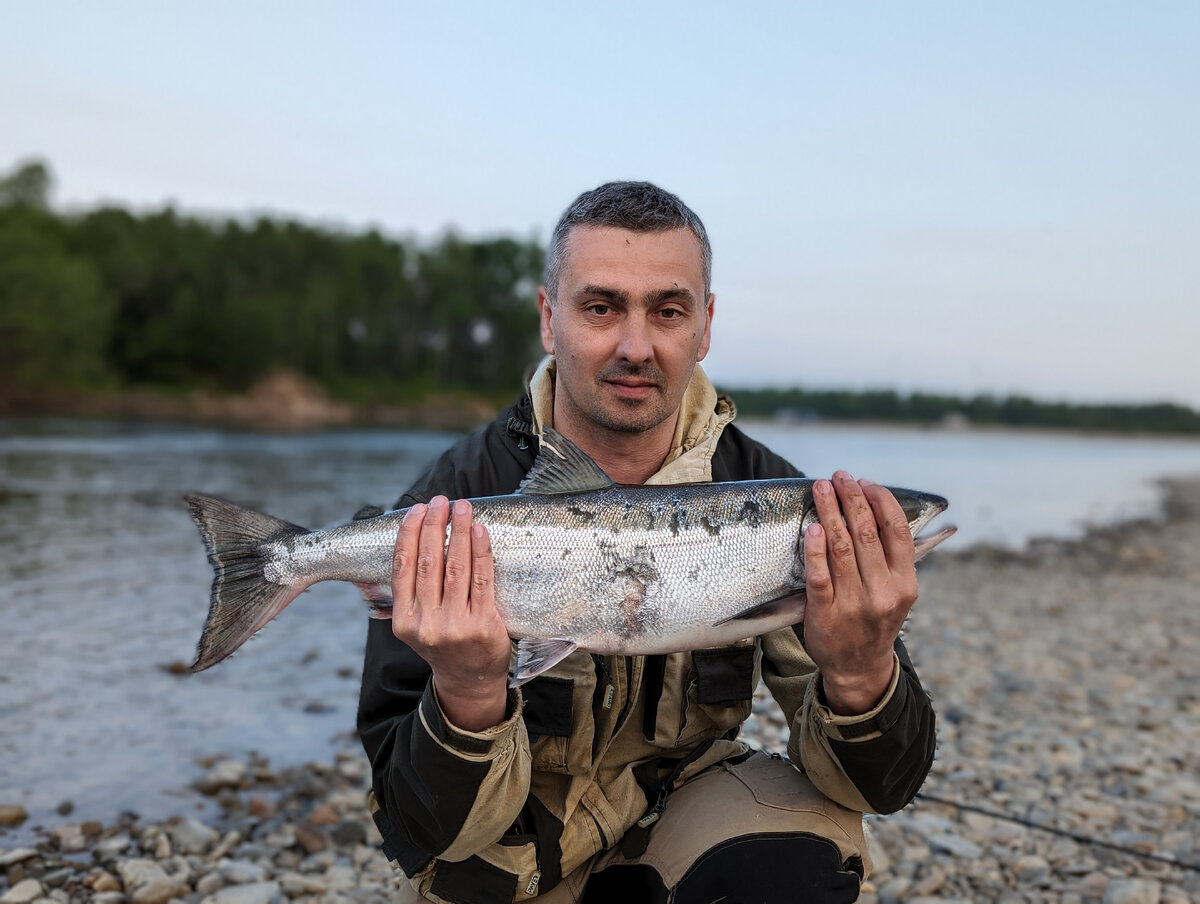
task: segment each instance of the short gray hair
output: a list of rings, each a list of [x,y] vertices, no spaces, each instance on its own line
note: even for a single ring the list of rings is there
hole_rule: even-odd
[[[675,195],[649,182],[613,181],[583,193],[566,209],[553,231],[547,252],[544,282],[550,302],[556,301],[557,287],[571,229],[577,226],[608,226],[646,233],[686,228],[697,238],[701,249],[705,299],[710,294],[712,250],[706,230],[700,218]]]

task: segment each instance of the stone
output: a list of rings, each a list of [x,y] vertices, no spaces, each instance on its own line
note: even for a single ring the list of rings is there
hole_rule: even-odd
[[[283,899],[283,893],[280,883],[275,881],[268,881],[228,887],[220,890],[202,899],[200,904],[275,904]]]
[[[50,835],[59,850],[66,853],[78,853],[88,849],[88,842],[79,824],[67,823],[52,829]]]
[[[7,804],[0,804],[0,826],[13,827],[19,825],[28,819],[28,813],[25,808],[19,805]]]
[[[91,900],[91,904],[128,904],[128,899],[124,892],[114,891],[109,892],[105,892],[94,895]]]
[[[91,889],[98,893],[114,891],[122,891],[123,887],[120,881],[110,873],[104,870],[98,870],[91,878]]]
[[[40,852],[32,848],[18,848],[5,852],[0,852],[0,867],[5,867],[40,856]]]
[[[1157,881],[1149,879],[1131,878],[1114,878],[1109,881],[1103,897],[1103,904],[1160,904],[1161,896],[1161,884]]]
[[[123,833],[112,837],[103,839],[96,843],[93,849],[93,854],[102,862],[108,862],[124,854],[134,841],[129,835]]]
[[[117,870],[132,904],[165,904],[181,890],[176,880],[169,876],[159,863],[147,859],[137,858],[118,862]]]
[[[263,881],[266,877],[266,871],[260,864],[247,860],[227,860],[220,863],[218,867],[218,873],[224,881],[230,884],[247,884]]]
[[[973,842],[956,834],[945,833],[947,834],[932,834],[925,837],[932,850],[947,853],[954,857],[971,860],[977,859],[983,854],[983,849]]]
[[[195,819],[189,818],[180,821],[168,827],[170,839],[179,853],[187,855],[199,855],[204,853],[219,840],[219,833],[207,825]]]
[[[0,897],[0,904],[29,904],[43,897],[43,888],[40,882],[34,879],[26,879],[17,883]]]
[[[1049,877],[1049,863],[1042,857],[1035,855],[1028,855],[1020,858],[1013,866],[1013,874],[1017,881],[1029,885],[1039,885],[1047,881]]]
[[[349,820],[341,822],[333,828],[330,834],[334,844],[340,846],[364,844],[367,838],[367,833],[362,824],[354,820]],[[872,850],[872,857],[876,852]]]
[[[203,777],[194,783],[194,787],[202,793],[209,795],[215,795],[223,789],[241,789],[247,782],[248,769],[245,764],[235,760],[219,760],[208,769]]]
[[[315,827],[308,824],[301,824],[294,827],[295,840],[309,854],[317,853],[328,848],[329,840],[323,832]]]

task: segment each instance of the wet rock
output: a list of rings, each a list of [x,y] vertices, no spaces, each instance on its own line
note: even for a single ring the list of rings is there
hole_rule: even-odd
[[[12,827],[19,825],[28,819],[28,813],[25,808],[19,805],[5,804],[0,804],[0,826]]]
[[[247,782],[248,769],[244,763],[234,760],[220,760],[212,765],[201,779],[197,780],[194,785],[202,794],[215,795],[223,789],[241,789]]]

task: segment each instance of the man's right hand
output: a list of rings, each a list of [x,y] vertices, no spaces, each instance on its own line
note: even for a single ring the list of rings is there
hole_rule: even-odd
[[[450,723],[464,731],[481,731],[505,720],[511,641],[494,602],[494,570],[490,539],[485,526],[473,523],[470,503],[460,500],[451,508],[446,496],[436,496],[427,505],[412,505],[399,529],[395,547],[391,587],[394,601],[392,620],[393,634],[420,655],[431,667],[437,699]],[[447,521],[451,523],[450,542],[445,541]]]

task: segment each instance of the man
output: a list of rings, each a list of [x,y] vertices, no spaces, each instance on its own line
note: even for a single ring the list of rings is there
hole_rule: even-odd
[[[495,609],[490,538],[462,499],[513,492],[534,461],[540,430],[549,424],[580,446],[618,483],[637,484],[800,476],[794,468],[730,424],[735,412],[696,365],[708,352],[715,301],[710,289],[711,249],[701,221],[678,198],[648,183],[610,183],[578,197],[555,227],[538,301],[545,360],[518,404],[444,454],[398,502],[412,507],[396,539],[392,622],[371,622],[359,712],[359,731],[373,766],[375,815],[388,853],[412,880],[414,898],[448,902],[589,901],[854,901],[869,864],[860,814],[898,810],[912,799],[930,769],[934,745],[933,711],[897,635],[917,595],[912,537],[901,509],[887,490],[840,472],[814,486],[820,522],[804,535],[808,601],[804,623],[723,649],[644,657],[603,657],[578,651],[518,690],[507,689],[511,642]],[[789,761],[752,751],[737,736],[761,674],[790,723]]]

